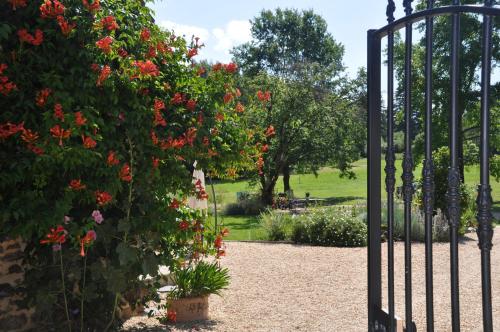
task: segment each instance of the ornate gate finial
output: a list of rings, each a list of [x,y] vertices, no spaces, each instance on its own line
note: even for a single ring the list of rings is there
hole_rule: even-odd
[[[412,5],[413,0],[403,0],[403,5],[405,9],[405,13],[406,15],[410,15],[411,14],[413,10]]]
[[[386,11],[387,20],[390,24],[391,23],[393,22],[395,18],[394,19],[394,14],[396,7],[394,1],[395,0],[388,0],[388,3]]]

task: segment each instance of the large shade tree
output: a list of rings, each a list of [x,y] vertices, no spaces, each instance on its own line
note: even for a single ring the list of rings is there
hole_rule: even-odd
[[[234,49],[232,54],[244,73],[241,84],[245,97],[256,99],[257,107],[249,108],[248,115],[253,128],[262,128],[255,138],[263,147],[262,166],[259,179],[262,187],[262,201],[267,204],[271,204],[273,191],[280,174],[283,174],[285,192],[290,190],[290,172],[298,168],[316,173],[321,165],[331,164],[348,173],[350,163],[358,157],[359,151],[355,142],[364,140],[360,136],[364,132],[357,120],[360,117],[352,116],[357,108],[356,104],[348,102],[348,91],[355,91],[346,87],[350,82],[345,76],[342,61],[344,49],[328,32],[325,20],[311,10],[301,11],[289,9],[278,9],[274,11],[264,10],[252,22],[252,40]],[[262,93],[268,92],[267,97],[254,98],[260,89]],[[263,101],[267,104],[260,107]]]

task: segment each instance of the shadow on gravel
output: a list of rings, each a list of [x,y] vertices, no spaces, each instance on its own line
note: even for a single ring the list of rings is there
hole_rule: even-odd
[[[152,327],[145,324],[139,323],[133,328],[130,328],[125,331],[130,332],[150,332],[178,331],[211,331],[215,330],[216,326],[217,326],[218,322],[214,320],[210,320],[206,321],[197,321],[186,323],[180,323],[158,326]]]
[[[477,241],[477,236],[474,231],[474,233],[467,233],[463,236],[459,238],[459,243],[463,244],[472,241]]]

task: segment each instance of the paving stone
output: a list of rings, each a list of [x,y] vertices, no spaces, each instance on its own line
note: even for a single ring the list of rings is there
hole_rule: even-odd
[[[11,273],[21,273],[23,272],[23,268],[18,264],[10,266],[8,270],[10,274]]]
[[[21,314],[15,315],[9,315],[0,317],[0,327],[1,327],[3,331],[11,331],[20,329],[20,328],[28,323],[28,319],[25,313]]]

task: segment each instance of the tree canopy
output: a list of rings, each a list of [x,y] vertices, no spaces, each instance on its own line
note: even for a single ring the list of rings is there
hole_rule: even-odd
[[[480,92],[480,73],[482,42],[481,27],[482,23],[477,15],[463,14],[461,18],[460,30],[461,50],[459,56],[460,73],[459,102],[461,141],[468,140],[479,144]],[[449,55],[451,48],[451,21],[449,16],[441,16],[434,19],[433,47],[433,63],[432,67],[433,81],[433,116],[432,141],[434,150],[448,145],[449,119],[449,106],[451,102],[450,61]],[[414,123],[413,132],[416,158],[421,159],[424,151],[424,139],[423,130],[425,107],[425,47],[426,41],[424,36],[413,45],[412,82],[412,108]],[[500,138],[500,118],[498,101],[500,97],[500,81],[491,86],[491,145],[493,154],[499,154]],[[395,68],[398,85],[397,93],[398,117],[399,128],[401,128],[403,115],[402,108],[403,100],[404,42],[396,35],[395,56]],[[492,56],[494,65],[500,60],[500,22],[497,18],[494,28]],[[436,1],[436,6],[451,5],[451,0]],[[423,9],[426,5],[426,1],[420,0],[416,8]],[[424,31],[425,26],[423,23],[417,26],[417,30]],[[473,0],[466,0],[464,4],[473,4],[478,2]],[[462,147],[460,160],[465,160]],[[463,162],[461,162],[463,175]]]
[[[359,117],[351,116],[358,108],[359,104],[349,102],[349,94],[355,91],[354,85],[345,75],[342,61],[344,49],[327,30],[326,21],[311,10],[278,9],[274,11],[263,10],[252,22],[252,32],[253,40],[234,49],[233,54],[243,73],[241,85],[245,95],[254,96],[261,89],[269,92],[268,104],[264,108],[258,107],[251,108],[247,115],[254,126],[266,130],[272,127],[275,134],[265,137],[266,151],[263,156],[264,167],[260,175],[264,203],[270,203],[275,184],[280,174],[283,174],[285,191],[290,189],[289,181],[290,172],[294,169],[305,169],[315,172],[322,166],[329,164],[337,166],[346,172],[349,168],[349,164],[359,156],[356,142],[363,141],[359,136],[365,132],[357,121]],[[257,100],[256,106],[261,106],[262,100]],[[353,122],[346,126],[346,121]]]
[[[277,9],[276,11],[264,10],[251,21],[252,25],[251,31],[253,40],[233,49],[233,55],[242,69],[244,74],[255,75],[262,71],[268,72],[269,74],[281,77],[294,77],[298,74],[304,74],[301,68],[315,65],[314,70],[324,72],[326,78],[336,78],[343,70],[342,58],[344,54],[344,46],[334,40],[333,36],[327,31],[327,25],[325,20],[311,10],[299,11],[295,9]],[[312,70],[311,66],[306,70]]]

